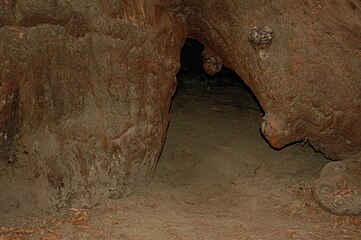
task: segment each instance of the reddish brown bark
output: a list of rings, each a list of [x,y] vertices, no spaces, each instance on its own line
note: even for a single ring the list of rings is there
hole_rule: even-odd
[[[190,1],[184,1],[181,8],[170,5],[178,14],[183,14],[188,24],[190,35],[200,40],[222,58],[225,64],[235,70],[251,88],[259,100],[266,114],[262,126],[263,133],[274,147],[280,148],[292,142],[306,139],[327,156],[333,159],[342,159],[355,154],[361,150],[361,132],[354,129],[361,129],[361,122],[357,120],[361,114],[361,84],[360,80],[361,72],[361,32],[361,7],[359,1],[273,1],[266,2],[262,1]],[[249,34],[253,27],[261,27],[268,26],[273,29],[273,40],[266,50],[255,48],[248,38]]]
[[[170,19],[161,6],[154,1],[95,1],[88,5],[82,1],[60,2],[59,1],[0,1],[0,39],[1,99],[0,122],[1,136],[0,187],[2,208],[15,207],[27,202],[26,206],[57,207],[66,205],[91,206],[107,198],[118,198],[143,185],[150,179],[163,145],[169,118],[168,114],[171,98],[176,86],[175,76],[179,66],[179,53],[186,35],[183,26]]]

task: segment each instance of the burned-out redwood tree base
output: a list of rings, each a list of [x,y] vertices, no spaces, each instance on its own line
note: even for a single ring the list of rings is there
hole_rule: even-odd
[[[1,71],[0,148],[1,159],[0,164],[0,204],[2,208],[18,207],[26,201],[44,208],[66,206],[92,206],[107,198],[118,198],[146,183],[151,177],[163,145],[169,118],[169,105],[176,86],[175,77],[179,64],[179,53],[187,35],[200,40],[215,57],[209,66],[210,72],[217,72],[222,64],[236,71],[256,95],[265,113],[261,126],[262,132],[272,146],[279,148],[296,141],[307,140],[317,149],[333,160],[353,159],[341,162],[353,169],[353,163],[361,160],[356,156],[361,150],[361,31],[361,2],[354,0],[329,2],[312,0],[302,1],[261,1],[211,0],[115,1],[111,0],[93,1],[10,1],[0,1],[0,67]],[[314,190],[315,198],[325,207],[338,214],[356,214],[360,193],[353,190],[353,197],[337,205],[337,209],[350,209],[349,204],[355,207],[352,212],[338,211],[330,205],[336,195],[324,190],[324,182],[336,186],[343,179],[337,174],[329,175],[325,169]],[[360,182],[361,172],[342,171],[350,183]],[[331,164],[326,169],[339,165]],[[348,191],[338,191],[339,195]]]

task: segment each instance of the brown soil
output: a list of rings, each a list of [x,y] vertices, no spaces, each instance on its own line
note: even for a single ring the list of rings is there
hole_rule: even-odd
[[[306,142],[293,145],[279,151],[272,149],[260,135],[259,126],[262,114],[257,104],[250,95],[238,88],[205,90],[193,89],[179,91],[173,102],[167,141],[153,181],[147,189],[124,199],[111,201],[93,209],[64,209],[56,214],[44,214],[33,217],[28,213],[20,212],[1,212],[0,225],[0,239],[182,239],[278,239],[361,239],[361,219],[357,217],[339,217],[325,212],[314,202],[311,192],[311,186],[318,177],[320,171],[327,161],[321,154],[315,152]]]

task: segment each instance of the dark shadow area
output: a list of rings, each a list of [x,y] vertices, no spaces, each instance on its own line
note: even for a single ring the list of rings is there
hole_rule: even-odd
[[[181,66],[176,76],[178,81],[178,86],[177,91],[184,89],[195,88],[208,89],[206,90],[216,89],[221,90],[227,88],[237,88],[245,92],[246,94],[251,96],[258,106],[263,115],[264,112],[256,97],[252,91],[238,75],[235,71],[225,66],[223,66],[221,71],[214,75],[209,75],[204,71],[203,66],[203,52],[205,47],[202,43],[197,40],[192,38],[188,38],[185,43],[181,51],[180,58]]]
[[[182,88],[201,87],[211,88],[212,87],[225,87],[229,86],[236,87],[247,87],[244,83],[242,79],[233,71],[227,67],[223,66],[221,71],[214,75],[209,75],[204,71],[203,66],[203,55],[204,45],[196,39],[188,38],[181,51],[180,62],[181,60],[181,67],[177,75],[178,83],[178,87]]]
[[[228,94],[227,89],[237,90],[240,95],[245,95],[250,96],[247,99],[248,104],[252,104],[259,106],[253,109],[259,110],[264,116],[264,112],[258,100],[252,91],[238,75],[235,71],[225,66],[223,66],[221,71],[214,75],[208,75],[203,68],[203,53],[205,46],[197,40],[189,37],[182,48],[180,57],[181,67],[177,75],[178,84],[177,93],[184,90],[197,89],[200,91],[206,91],[210,94],[219,95],[213,98],[219,98],[220,94]],[[262,138],[269,146],[273,150],[279,151],[296,144],[300,144],[303,146],[308,146],[317,152],[306,139],[299,141],[290,143],[281,148],[274,148],[259,130],[259,134]],[[238,102],[239,106],[247,108],[245,101],[242,102],[235,98],[232,102],[234,103]],[[253,100],[255,102],[250,103],[249,100]],[[242,100],[242,96],[238,96],[240,97]]]
[[[238,107],[248,109],[250,108],[258,112],[263,116],[265,114],[257,98],[252,91],[238,75],[235,71],[223,65],[221,71],[214,75],[207,74],[203,68],[204,59],[203,58],[203,52],[205,47],[198,39],[188,38],[185,43],[181,51],[180,58],[181,66],[179,71],[177,74],[178,86],[177,91],[174,97],[185,91],[191,91],[196,94],[208,94],[214,101],[214,103],[226,104],[226,102],[237,105]],[[290,143],[281,148],[276,148],[272,146],[259,129],[259,135],[268,145],[272,150],[279,151],[294,145],[300,145],[304,147],[310,148],[314,151],[320,153],[314,149],[307,139]],[[233,94],[235,90],[237,93]],[[220,101],[219,99],[224,99]]]

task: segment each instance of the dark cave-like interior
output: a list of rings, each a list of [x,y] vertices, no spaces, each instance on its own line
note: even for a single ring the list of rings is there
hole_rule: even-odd
[[[164,192],[170,195],[176,205],[175,209],[182,208],[181,213],[190,217],[203,211],[208,215],[217,214],[228,214],[240,219],[250,219],[254,216],[260,215],[265,216],[272,215],[276,219],[280,217],[274,214],[280,209],[281,213],[285,208],[286,214],[304,216],[318,208],[317,204],[311,200],[307,194],[310,184],[327,161],[321,154],[315,152],[308,145],[295,144],[281,150],[272,149],[261,135],[259,128],[259,124],[264,114],[252,93],[235,73],[224,67],[222,71],[212,76],[207,75],[202,68],[202,56],[203,46],[197,41],[189,38],[182,50],[181,59],[182,66],[177,75],[178,79],[178,89],[172,103],[169,128],[165,145],[159,161],[151,190],[157,193]],[[289,206],[279,206],[284,201],[290,202]]]
[[[203,52],[205,48],[203,44],[197,40],[192,38],[188,38],[185,43],[181,51],[180,58],[181,66],[177,74],[178,86],[179,88],[202,87],[208,88],[217,87],[241,87],[248,88],[244,83],[242,79],[233,71],[226,66],[222,66],[221,71],[213,75],[210,75],[205,72],[203,66]],[[246,89],[249,91],[251,89]]]
[[[237,74],[236,72],[224,65],[223,65],[220,72],[212,75],[207,74],[203,67],[204,59],[203,52],[205,47],[198,39],[188,38],[181,50],[180,57],[181,66],[176,76],[177,78],[177,90],[174,97],[176,97],[178,92],[187,89],[199,89],[200,91],[205,90],[216,90],[217,93],[222,92],[227,95],[226,88],[239,91],[240,95],[246,95],[250,97],[258,107],[260,112],[264,115],[264,112],[259,102],[253,92]]]

